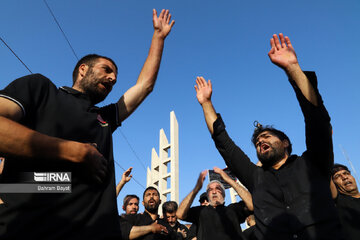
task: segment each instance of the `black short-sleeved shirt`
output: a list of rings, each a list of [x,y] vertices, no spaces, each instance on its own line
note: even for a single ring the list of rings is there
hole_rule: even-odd
[[[315,106],[306,99],[294,82],[290,80],[297,97],[305,118],[306,140],[307,150],[300,156],[292,155],[287,160],[278,170],[271,168],[259,167],[252,163],[245,153],[234,143],[226,132],[224,123],[219,115],[213,126],[214,130],[213,139],[217,148],[230,169],[249,190],[252,195],[254,206],[254,213],[256,222],[255,229],[255,234],[258,239],[338,239],[343,239],[340,224],[330,192],[330,169],[333,164],[333,154],[331,132],[330,118],[324,106],[317,88],[316,76],[314,72],[305,72],[315,90],[319,106]]]
[[[0,91],[0,96],[11,100],[19,105],[24,113],[20,123],[33,130],[54,137],[86,143],[96,143],[99,151],[108,160],[108,174],[103,184],[96,184],[89,178],[89,174],[83,164],[64,161],[32,159],[7,158],[1,181],[15,184],[19,181],[17,174],[23,172],[72,172],[72,193],[0,193],[0,197],[7,206],[0,211],[0,237],[36,239],[100,239],[120,236],[115,189],[115,183],[112,142],[112,133],[120,124],[117,119],[117,106],[114,104],[99,108],[92,105],[87,96],[71,88],[63,87],[59,89],[47,78],[39,74],[33,74],[16,80],[9,84],[4,90]]]
[[[360,239],[360,198],[356,198],[346,195],[339,193],[336,199],[335,200],[336,205],[342,225],[344,230],[344,234],[346,235],[346,239],[351,240],[356,240]]]
[[[224,240],[240,239],[244,239],[243,236],[240,224],[244,222],[249,213],[246,209],[245,205],[243,201],[231,204],[227,206],[221,205],[216,207],[208,206],[199,206],[190,208],[187,214],[187,217],[183,220],[196,224],[197,228],[197,240],[217,240],[219,239]]]
[[[121,229],[130,233],[131,227],[134,226],[145,226],[150,225],[156,221],[160,224],[166,227],[169,233],[168,235],[160,234],[149,233],[136,239],[143,240],[176,240],[176,233],[173,232],[169,224],[163,219],[159,218],[159,215],[156,220],[153,220],[149,214],[145,211],[144,213],[137,214],[133,214],[123,215],[119,217],[122,218],[120,222]],[[123,239],[129,239],[127,238],[129,237],[125,238],[127,236],[123,236]]]

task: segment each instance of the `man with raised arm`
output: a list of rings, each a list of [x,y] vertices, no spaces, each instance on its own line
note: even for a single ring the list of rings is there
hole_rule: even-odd
[[[158,208],[161,203],[159,191],[154,187],[150,186],[145,189],[143,196],[143,204],[145,208],[145,212],[138,214],[133,214],[123,215],[120,219],[120,223],[123,236],[123,239],[153,240],[176,240],[176,233],[172,231],[171,227],[166,220],[160,218],[158,214]]]
[[[231,170],[251,193],[254,205],[254,213],[256,222],[255,229],[255,234],[258,239],[317,239],[343,239],[341,227],[329,189],[330,179],[330,170],[333,163],[333,154],[330,119],[317,88],[317,80],[314,72],[303,72],[300,67],[293,47],[289,38],[279,34],[280,39],[274,34],[270,41],[271,49],[268,54],[271,61],[285,71],[295,92],[305,118],[306,132],[306,150],[301,156],[291,155],[291,143],[288,137],[282,132],[271,127],[258,125],[253,134],[252,141],[256,149],[257,155],[262,164],[261,168],[252,163],[245,153],[233,142],[226,132],[224,123],[220,115],[216,113],[211,101],[212,87],[210,79],[207,83],[203,77],[197,77],[195,88],[198,100],[202,107],[207,125],[217,148]]]
[[[162,10],[159,16],[153,9],[153,23],[154,31],[149,52],[136,83],[121,96],[118,102],[101,108],[94,106],[104,100],[111,90],[117,79],[117,66],[110,58],[93,54],[83,57],[77,64],[73,72],[73,86],[57,88],[49,79],[39,74],[34,74],[17,79],[0,92],[0,155],[7,159],[2,176],[2,183],[23,183],[23,172],[71,172],[72,193],[44,193],[19,191],[15,193],[7,193],[0,190],[0,197],[7,207],[0,210],[0,239],[7,239],[119,239],[121,235],[118,220],[118,212],[116,200],[112,138],[112,134],[121,124],[144,100],[154,87],[160,64],[165,40],[174,23],[168,10]]]
[[[359,239],[360,235],[360,193],[355,179],[352,175],[350,171],[345,165],[339,164],[334,164],[331,173],[332,176],[331,187],[332,196],[335,202],[343,228],[346,239],[351,240],[355,240]]]
[[[251,195],[232,179],[222,170],[216,167],[213,170],[220,175],[239,195],[244,200],[242,201],[225,206],[225,189],[221,182],[213,180],[208,184],[206,190],[209,202],[209,206],[204,206],[190,207],[195,197],[202,187],[207,171],[207,170],[201,172],[194,188],[185,198],[181,203],[176,214],[178,218],[196,224],[197,228],[197,240],[215,240],[220,239],[224,240],[241,239],[245,239],[241,230],[240,224],[243,223],[252,210],[252,206]]]

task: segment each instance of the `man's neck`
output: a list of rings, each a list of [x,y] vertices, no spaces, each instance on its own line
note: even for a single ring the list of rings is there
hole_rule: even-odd
[[[360,198],[360,194],[358,190],[356,188],[356,191],[350,192],[346,192],[340,191],[340,194],[341,192],[344,196],[345,195],[355,198]]]
[[[155,220],[158,218],[158,214],[156,213],[157,214],[153,213],[152,213],[145,209],[145,212],[149,214],[152,219]]]
[[[285,154],[284,158],[281,159],[275,163],[272,167],[273,169],[278,170],[281,166],[285,164],[288,158],[288,154]]]

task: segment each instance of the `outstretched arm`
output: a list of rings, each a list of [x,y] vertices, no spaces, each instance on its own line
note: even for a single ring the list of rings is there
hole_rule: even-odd
[[[163,51],[164,43],[165,39],[171,30],[174,24],[174,20],[171,21],[171,15],[168,10],[162,10],[158,17],[155,9],[153,9],[153,22],[154,32],[148,56],[144,64],[137,81],[135,85],[126,91],[124,95],[120,99],[118,102],[119,112],[119,120],[122,121],[126,119],[143,101],[152,90],[153,90],[159,69],[162,55]]]
[[[278,37],[275,33],[270,41],[271,49],[268,54],[268,55],[273,63],[283,69],[291,80],[293,80],[301,91],[305,98],[315,106],[318,106],[318,101],[317,96],[313,87],[308,79],[301,69],[299,65],[295,51],[291,43],[290,39],[286,35],[285,38],[281,32]]]
[[[179,219],[185,219],[187,216],[188,211],[194,199],[197,194],[201,189],[205,178],[207,173],[207,170],[205,170],[201,172],[199,176],[196,184],[194,188],[185,198],[181,203],[178,209],[176,214]]]
[[[194,86],[196,91],[196,95],[199,102],[203,109],[205,120],[210,133],[212,135],[214,131],[213,128],[213,124],[217,118],[217,115],[212,103],[211,99],[212,91],[212,85],[210,80],[206,81],[203,77],[197,77],[196,80],[196,85]]]
[[[221,169],[217,167],[214,167],[214,172],[219,174],[223,179],[226,182],[237,192],[240,197],[244,202],[248,210],[252,211],[254,210],[253,205],[252,196],[249,191],[248,191],[242,186],[236,182],[230,177]]]
[[[116,189],[116,195],[118,196],[121,190],[124,186],[125,184],[131,180],[132,176],[131,174],[130,176],[132,169],[132,167],[128,168],[122,175],[122,177],[119,183],[117,184]]]

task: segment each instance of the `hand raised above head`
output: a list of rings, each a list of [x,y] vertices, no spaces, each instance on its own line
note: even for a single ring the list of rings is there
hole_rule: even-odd
[[[122,177],[121,181],[123,181],[125,183],[129,182],[131,180],[132,176],[131,174],[130,176],[132,169],[132,167],[128,168],[122,175]]]
[[[168,10],[163,9],[159,15],[160,16],[157,16],[157,12],[154,8],[153,11],[153,26],[156,34],[161,37],[164,38],[168,35],[172,28],[175,23],[175,22],[173,19],[171,22],[171,15]]]
[[[201,105],[206,102],[211,100],[212,90],[212,85],[210,80],[208,80],[208,82],[202,77],[197,77],[196,80],[196,84],[194,87],[196,91],[196,96],[198,100]]]
[[[298,63],[297,57],[294,49],[289,38],[290,37],[285,36],[285,38],[281,32],[278,37],[275,33],[273,36],[270,40],[270,42],[271,48],[268,54],[269,57],[272,62],[276,65],[285,70],[294,65],[297,65]]]

